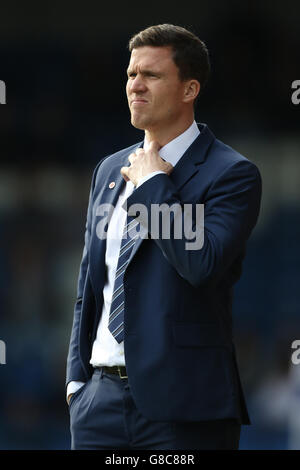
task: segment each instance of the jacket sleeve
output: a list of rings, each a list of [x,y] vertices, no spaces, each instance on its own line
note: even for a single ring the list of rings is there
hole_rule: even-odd
[[[94,171],[90,190],[88,207],[86,221],[83,252],[80,266],[77,287],[77,295],[74,308],[73,324],[72,327],[68,353],[67,362],[66,386],[71,381],[86,381],[86,376],[80,360],[79,351],[79,331],[83,293],[89,267],[89,251],[91,231],[93,204],[93,194],[97,172],[103,160],[97,165]]]
[[[205,200],[197,200],[197,196],[191,204],[193,211],[188,215],[191,219],[190,224],[193,228],[193,232],[199,231],[199,221],[196,215],[195,205],[204,204],[204,224],[200,228],[203,232],[203,243],[199,249],[186,249],[191,240],[182,228],[182,237],[174,236],[178,221],[184,226],[184,207],[187,201],[182,201],[170,177],[166,175],[157,175],[152,178],[136,189],[127,201],[127,211],[134,204],[144,205],[147,210],[139,213],[137,218],[157,244],[168,261],[186,281],[196,287],[211,282],[217,282],[243,250],[246,242],[257,221],[260,207],[261,193],[261,178],[257,167],[251,162],[245,159],[234,163],[227,168],[223,172],[211,185],[205,196]],[[154,227],[151,217],[151,211],[156,204],[168,207],[177,207],[177,212],[166,211],[167,215],[170,219],[170,237],[157,236],[157,226]]]

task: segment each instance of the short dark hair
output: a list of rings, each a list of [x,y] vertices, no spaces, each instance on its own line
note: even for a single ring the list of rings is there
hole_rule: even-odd
[[[201,86],[201,92],[209,79],[210,71],[210,62],[208,50],[204,42],[198,38],[195,34],[180,26],[169,24],[161,24],[148,27],[133,36],[130,40],[128,45],[130,53],[134,49],[145,46],[159,47],[170,46],[173,51],[173,60],[179,70],[179,76],[181,80],[195,79],[199,81]]]

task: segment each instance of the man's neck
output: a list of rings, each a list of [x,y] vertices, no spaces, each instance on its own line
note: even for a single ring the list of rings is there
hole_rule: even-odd
[[[165,128],[145,130],[145,136],[148,142],[155,141],[159,143],[162,148],[164,146],[186,131],[192,124],[194,120],[194,115],[188,120],[183,123],[177,124],[171,127]]]

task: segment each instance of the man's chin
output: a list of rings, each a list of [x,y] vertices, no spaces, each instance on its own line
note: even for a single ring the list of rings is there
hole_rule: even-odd
[[[131,122],[132,126],[140,130],[145,130],[146,128],[145,123],[142,122],[137,120],[131,119]]]
[[[132,126],[140,130],[146,130],[149,126],[149,119],[146,118],[140,114],[134,113],[132,113],[131,116],[131,122]]]

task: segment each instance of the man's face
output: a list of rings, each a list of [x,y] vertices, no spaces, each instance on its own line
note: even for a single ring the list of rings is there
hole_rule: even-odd
[[[182,111],[184,89],[185,83],[179,79],[179,71],[172,58],[172,51],[170,47],[153,47],[145,46],[133,50],[131,56],[129,66],[127,71],[128,75],[128,79],[126,89],[129,107],[131,114],[131,122],[134,127],[145,130],[152,131],[166,128],[176,122]]]

